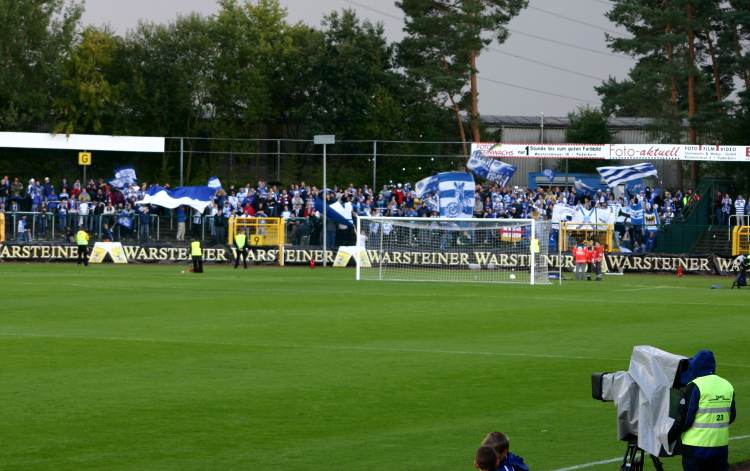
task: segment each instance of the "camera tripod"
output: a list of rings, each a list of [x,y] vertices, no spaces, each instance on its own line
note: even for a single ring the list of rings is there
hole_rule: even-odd
[[[621,466],[621,471],[642,471],[644,468],[644,463],[645,451],[637,447],[637,442],[631,442],[628,443]],[[659,471],[664,471],[662,463],[657,456],[651,455],[649,454],[656,470]]]

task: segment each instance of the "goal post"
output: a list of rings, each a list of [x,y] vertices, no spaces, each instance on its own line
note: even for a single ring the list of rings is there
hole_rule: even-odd
[[[362,216],[357,219],[356,227],[360,256],[356,257],[356,280],[420,281],[467,282],[536,284],[548,284],[549,242],[550,222],[531,219],[428,218]]]

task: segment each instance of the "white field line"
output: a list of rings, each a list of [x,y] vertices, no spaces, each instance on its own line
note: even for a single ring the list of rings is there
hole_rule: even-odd
[[[375,347],[347,345],[338,346],[330,345],[278,344],[261,344],[209,341],[137,337],[95,336],[58,335],[54,334],[16,333],[0,333],[0,337],[35,338],[42,338],[109,341],[179,344],[210,345],[270,349],[277,348],[319,350],[381,352],[427,354],[491,356],[572,360],[586,360],[627,362],[621,358],[583,356],[579,355],[541,354],[512,352],[497,352],[475,351],[431,349],[414,349],[395,347]],[[740,368],[750,368],[750,365],[745,365],[726,363],[721,364],[725,366]]]
[[[688,289],[690,288],[677,286],[658,285],[656,286],[643,286],[627,288],[614,290],[616,292],[644,291],[647,290],[670,289]]]
[[[576,465],[574,465],[569,467],[561,468],[552,471],[571,471],[575,470],[588,468],[604,464],[614,463],[615,462],[621,462],[623,459],[623,457],[609,459]],[[741,440],[745,439],[750,438],[750,435],[743,435],[739,436],[731,437],[730,440]]]
[[[242,347],[269,349],[278,348],[297,349],[326,350],[361,351],[426,354],[463,355],[490,356],[575,360],[622,361],[622,359],[614,358],[594,357],[570,355],[524,353],[512,352],[497,352],[427,349],[414,349],[390,347],[344,346],[289,344],[257,344],[228,342],[149,338],[139,337],[93,336],[60,335],[52,334],[13,333],[0,333],[0,337],[35,338],[67,339],[78,340],[137,342],[180,344],[208,345]]]

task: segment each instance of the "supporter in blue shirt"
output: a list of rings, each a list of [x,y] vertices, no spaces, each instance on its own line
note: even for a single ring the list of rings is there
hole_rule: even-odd
[[[525,463],[522,457],[514,454],[509,451],[509,440],[507,436],[500,432],[490,432],[482,443],[482,447],[490,447],[496,454],[498,462],[496,470],[501,471],[529,471],[529,467]]]

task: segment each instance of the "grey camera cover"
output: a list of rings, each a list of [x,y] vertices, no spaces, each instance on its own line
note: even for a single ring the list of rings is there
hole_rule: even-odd
[[[624,439],[631,435],[637,436],[638,447],[655,456],[660,456],[662,449],[668,454],[672,454],[674,444],[669,444],[667,435],[675,420],[669,417],[670,403],[670,393],[680,362],[684,357],[667,352],[651,346],[634,346],[628,371],[617,372],[607,376],[603,382],[603,395],[605,399],[614,401],[617,409],[619,438]]]

